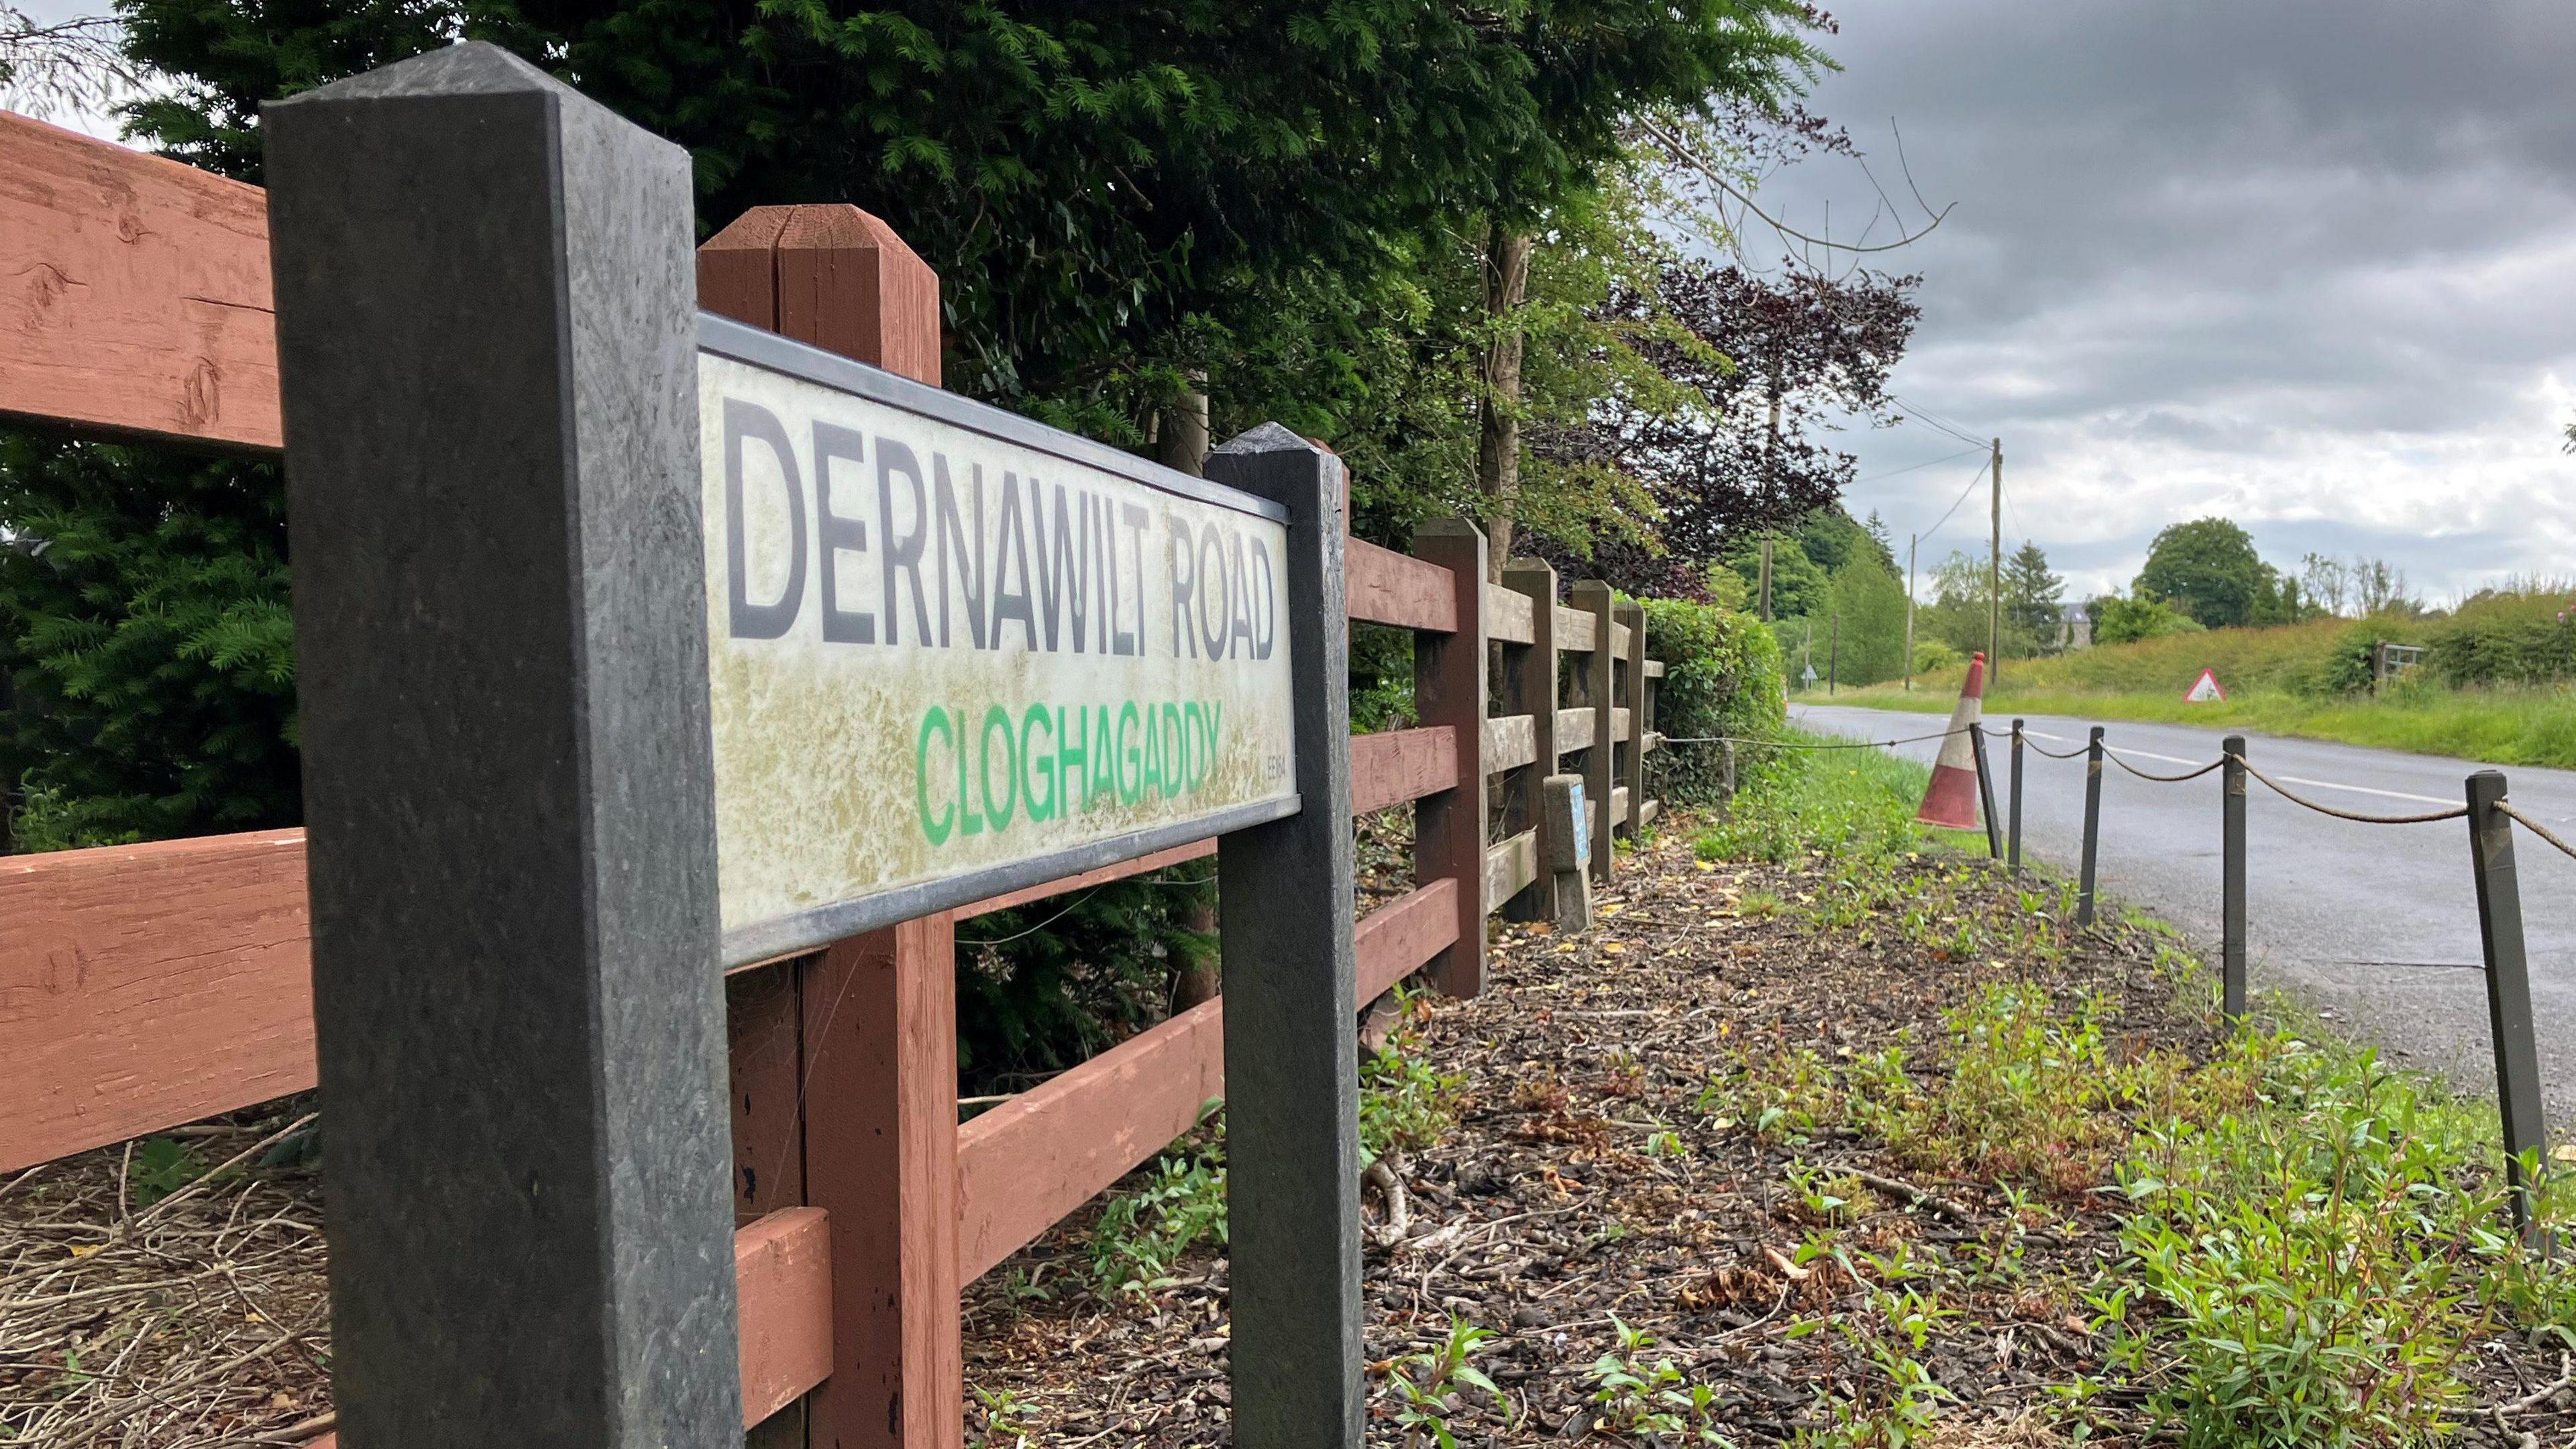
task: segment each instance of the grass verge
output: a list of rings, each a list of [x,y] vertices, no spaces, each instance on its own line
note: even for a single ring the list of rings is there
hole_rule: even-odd
[[[2192,705],[2178,694],[2018,689],[2008,684],[1986,695],[1984,713],[1991,721],[2023,713],[2231,728],[2499,764],[2576,768],[2576,690],[2560,688],[2449,690],[2427,687],[2397,691],[2386,699],[2348,698],[2326,699],[2275,692],[2236,692],[2224,701]],[[1849,705],[1945,715],[1955,704],[1955,681],[1947,691],[1878,686],[1826,695],[1810,692],[1795,696],[1795,703]]]
[[[2493,1108],[2419,1074],[2388,1070],[2372,1050],[2290,1021],[2219,1037],[2213,1046],[2123,1044],[2101,998],[2001,980],[1944,1014],[1945,1044],[1928,1072],[1899,1051],[1844,1064],[1810,1053],[1738,1052],[1718,1099],[1771,1133],[1852,1133],[1882,1141],[1915,1171],[2060,1198],[2101,1190],[2117,1194],[2120,1256],[2080,1289],[2082,1326],[2106,1345],[2100,1369],[2058,1386],[2061,1426],[2078,1438],[2138,1430],[2197,1449],[2441,1442],[2477,1418],[2494,1352],[2576,1353],[2576,1265],[2541,1259],[2511,1233]],[[1919,842],[1904,809],[1921,777],[1880,765],[1817,769],[1749,800],[1700,842],[1704,857],[1812,851],[1839,857],[1836,891],[1804,907],[1814,926],[1850,932],[1895,910],[1899,929],[1923,929],[1920,892],[1888,889],[1887,860]],[[2545,1186],[2540,1213],[2563,1240],[2576,1225],[2576,1173],[2562,1171]],[[2207,1011],[2207,973],[2170,938],[2160,960],[2194,1009]],[[2063,919],[2063,902],[2023,892],[2034,916]],[[1874,1442],[1901,1444],[1903,1424],[1892,1421]]]

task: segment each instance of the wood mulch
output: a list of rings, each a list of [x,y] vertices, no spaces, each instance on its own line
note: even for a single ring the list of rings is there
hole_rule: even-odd
[[[1594,1362],[1618,1348],[1616,1321],[1654,1336],[1643,1361],[1665,1360],[1718,1395],[1722,1432],[1745,1446],[1781,1442],[1828,1425],[1827,1398],[1869,1392],[1869,1371],[1835,1335],[1795,1329],[1862,1288],[1832,1260],[1794,1261],[1819,1224],[1787,1175],[1793,1163],[1880,1178],[1839,1232],[1852,1249],[1980,1264],[2018,1252],[2022,1270],[1994,1289],[1942,1289],[1941,1303],[1963,1311],[1936,1330],[1921,1360],[1950,1395],[1932,1446],[2061,1444],[2040,1411],[2051,1390],[2102,1367],[2076,1290],[2119,1256],[2111,1202],[2079,1189],[2018,1212],[1984,1184],[1923,1178],[1858,1136],[1834,1132],[1793,1151],[1702,1109],[1701,1092],[1732,1046],[1850,1059],[1909,1041],[1915,1071],[1936,1070],[1941,1011],[2002,974],[2105,995],[2126,1043],[2207,1052],[2212,1024],[2185,1010],[2149,931],[2114,922],[2070,938],[2057,965],[1904,944],[1893,931],[1816,930],[1769,906],[1810,902],[1836,887],[1824,862],[1701,865],[1670,830],[1599,893],[1596,929],[1568,939],[1519,925],[1499,928],[1482,997],[1430,1003],[1414,1050],[1460,1083],[1455,1129],[1405,1163],[1410,1237],[1367,1248],[1364,1329],[1372,1377],[1371,1443],[1405,1443],[1384,1374],[1403,1357],[1435,1347],[1458,1316],[1495,1333],[1475,1359],[1512,1400],[1508,1418],[1470,1390],[1448,1421],[1462,1444],[1527,1444],[1595,1435]],[[1111,1307],[1078,1286],[1041,1301],[1009,1292],[1012,1282],[1082,1284],[1089,1215],[1076,1216],[976,1285],[968,1296],[967,1373],[980,1405],[1007,1405],[1000,1422],[970,1404],[970,1444],[1200,1446],[1226,1443],[1229,1394],[1224,1259],[1208,1251],[1189,1257],[1150,1306]],[[1963,916],[2020,911],[2017,893],[1929,857],[1897,869],[1932,877]],[[2544,1445],[2576,1444],[2576,1390],[2514,1422]],[[2505,1403],[2556,1368],[2535,1354],[2493,1366],[2488,1403]],[[2509,1444],[2480,1422],[2454,1442]],[[1380,1197],[1365,1197],[1375,1239]]]

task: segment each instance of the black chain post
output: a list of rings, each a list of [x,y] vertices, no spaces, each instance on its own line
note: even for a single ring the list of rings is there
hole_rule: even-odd
[[[2087,765],[2086,798],[2080,869],[2080,892],[2077,919],[2080,928],[2094,923],[2101,794],[2104,763],[2104,727],[2096,726],[2091,729],[2086,755]]]
[[[2223,740],[2224,759],[2222,809],[2222,1015],[2229,1024],[2240,1022],[2247,1008],[2247,829],[2248,783],[2245,738],[2231,735]]]
[[[2022,818],[2025,732],[2025,720],[2016,717],[2011,725],[2009,773],[2009,824],[2007,858],[2010,874],[2017,879],[2021,874]]]
[[[2545,1129],[2528,978],[2526,948],[2513,849],[2512,821],[2498,808],[2506,795],[2506,778],[2500,771],[2482,770],[2467,777],[2466,792],[2501,1124],[2514,1223],[2529,1245],[2544,1247],[2536,1218],[2537,1172],[2544,1170]]]
[[[1981,804],[1983,821],[1988,842],[1990,859],[2000,859],[2003,853],[1991,771],[1982,723],[1972,723],[1968,726]]]

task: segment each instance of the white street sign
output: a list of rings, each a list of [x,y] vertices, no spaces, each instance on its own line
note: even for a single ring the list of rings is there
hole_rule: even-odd
[[[1276,506],[941,392],[712,318],[703,320],[699,372],[720,882],[728,961],[751,960],[1294,811],[1289,661],[1280,601],[1285,530]]]

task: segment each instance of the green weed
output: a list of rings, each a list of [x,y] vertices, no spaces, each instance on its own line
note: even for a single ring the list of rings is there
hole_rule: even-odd
[[[1453,1313],[1445,1339],[1437,1348],[1401,1358],[1390,1372],[1390,1384],[1401,1400],[1395,1420],[1406,1431],[1407,1445],[1417,1445],[1427,1438],[1441,1449],[1456,1449],[1456,1441],[1448,1420],[1462,1386],[1475,1389],[1490,1397],[1509,1421],[1511,1404],[1492,1380],[1470,1361],[1492,1333]]]

